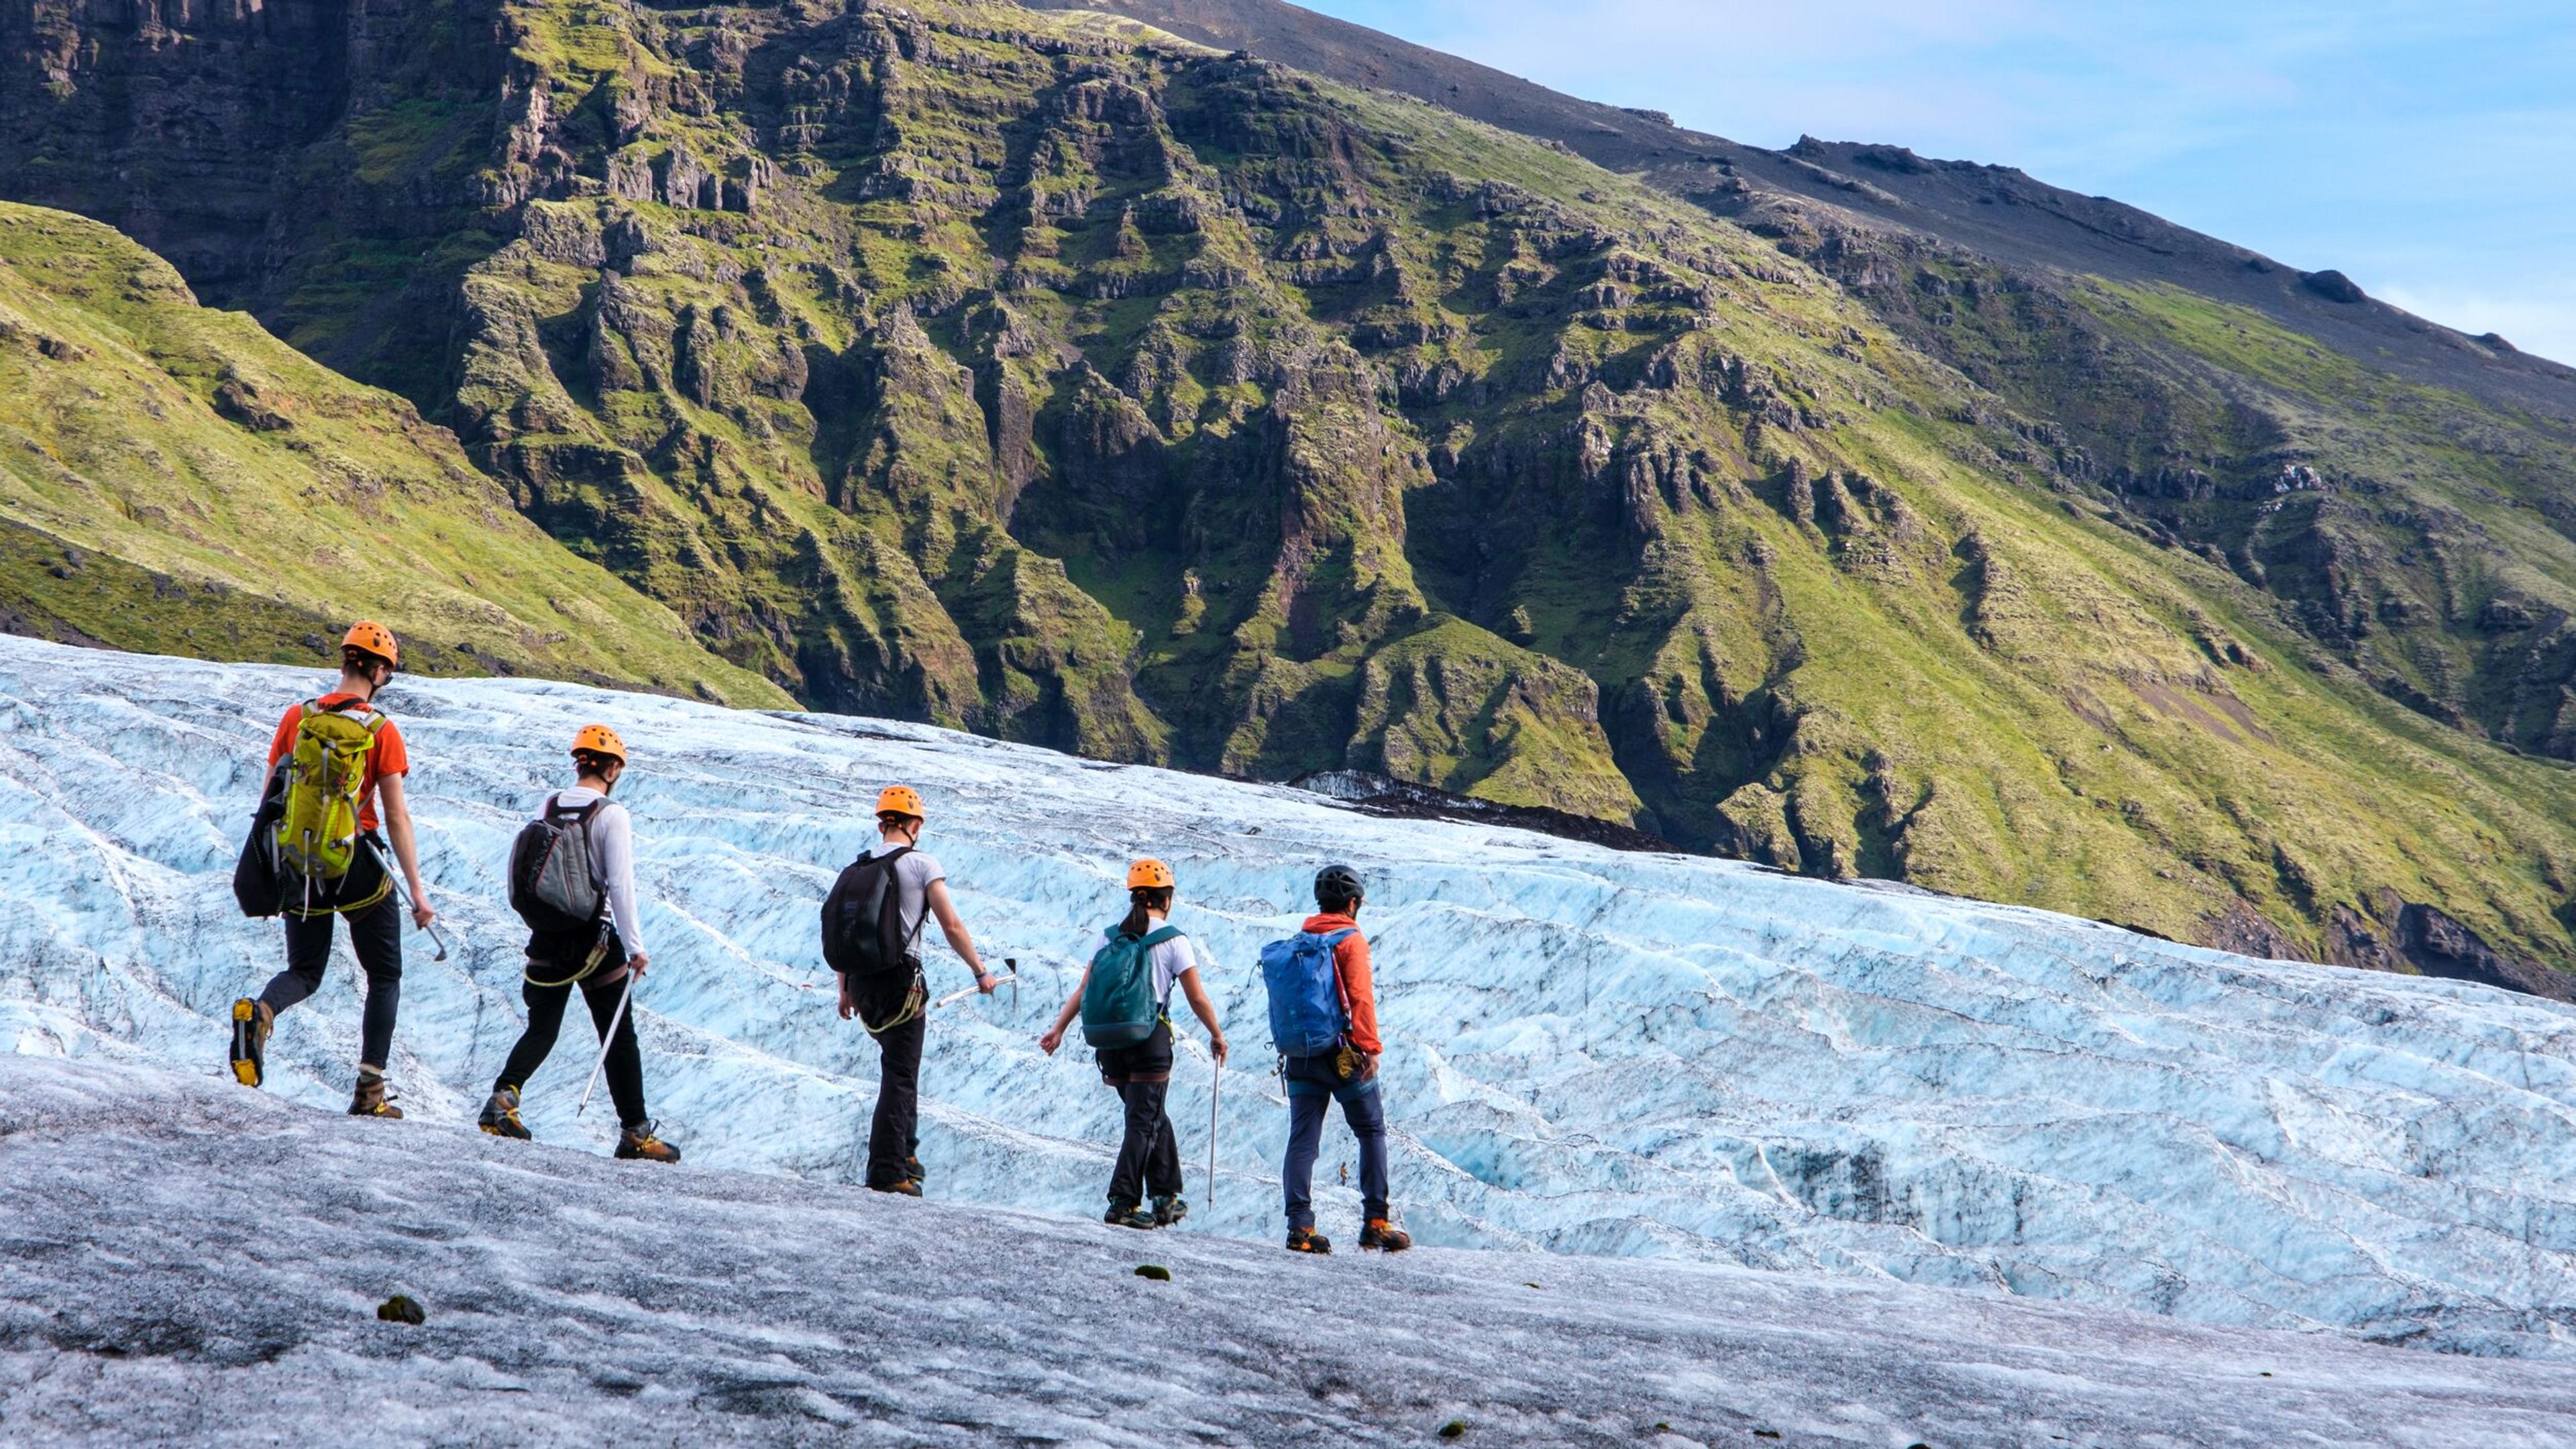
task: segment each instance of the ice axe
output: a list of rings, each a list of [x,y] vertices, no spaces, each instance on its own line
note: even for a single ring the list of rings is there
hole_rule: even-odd
[[[365,844],[381,870],[385,872],[403,909],[407,913],[413,909],[407,892],[403,889],[400,876],[387,862],[371,840],[362,834],[358,839]],[[437,948],[433,961],[442,963],[448,959],[448,944],[433,922],[425,927]]]
[[[602,1046],[576,1110],[577,1119],[585,1113],[587,1102],[604,1068],[604,1064],[626,1012],[637,974],[630,968],[626,973],[625,981],[616,1010],[602,1036]]]
[[[1018,975],[1016,958],[1005,957],[1004,962],[1009,971],[996,979],[996,987],[1006,984],[1011,985],[1013,1007],[1017,1007],[1017,992],[1016,983]],[[938,1010],[978,993],[980,987],[970,986],[948,994],[933,1004],[931,1010]]]

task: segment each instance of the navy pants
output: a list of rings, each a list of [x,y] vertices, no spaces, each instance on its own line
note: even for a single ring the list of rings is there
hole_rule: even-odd
[[[1281,1071],[1292,1118],[1281,1175],[1288,1227],[1314,1228],[1311,1181],[1328,1105],[1337,1100],[1359,1145],[1360,1182],[1366,1219],[1389,1217],[1389,1181],[1385,1118],[1377,1076],[1344,1083],[1335,1071],[1334,1056],[1283,1058]]]

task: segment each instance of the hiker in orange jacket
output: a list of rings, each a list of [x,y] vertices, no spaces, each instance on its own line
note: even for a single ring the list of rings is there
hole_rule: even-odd
[[[1402,1251],[1410,1247],[1410,1237],[1391,1223],[1386,1125],[1378,1073],[1383,1046],[1378,1032],[1369,947],[1356,922],[1365,895],[1355,870],[1335,864],[1319,873],[1314,884],[1318,911],[1300,927],[1305,935],[1337,937],[1332,947],[1336,983],[1346,1024],[1338,1051],[1318,1055],[1281,1057],[1281,1075],[1291,1110],[1290,1133],[1283,1162],[1282,1181],[1288,1227],[1287,1248],[1297,1252],[1330,1253],[1330,1241],[1314,1230],[1311,1180],[1328,1103],[1338,1101],[1358,1142],[1360,1183],[1364,1210],[1359,1245],[1364,1250]]]

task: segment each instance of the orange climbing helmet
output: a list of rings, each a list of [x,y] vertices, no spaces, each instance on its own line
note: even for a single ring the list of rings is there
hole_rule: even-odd
[[[894,785],[883,788],[877,798],[876,813],[880,815],[894,814],[917,818],[925,816],[921,795],[910,786]]]
[[[357,649],[382,659],[390,665],[399,666],[398,645],[392,632],[380,624],[370,620],[363,620],[354,624],[345,635],[343,642],[344,649]]]
[[[1175,887],[1175,877],[1170,868],[1160,860],[1145,857],[1132,863],[1127,872],[1127,888],[1131,890],[1146,889],[1169,889]]]
[[[621,737],[609,726],[594,723],[582,727],[577,733],[571,747],[571,753],[577,757],[585,753],[611,757],[623,762],[627,760],[627,751]]]

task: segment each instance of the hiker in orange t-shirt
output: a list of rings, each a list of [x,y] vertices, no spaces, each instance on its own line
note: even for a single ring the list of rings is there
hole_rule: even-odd
[[[414,834],[403,791],[409,763],[401,733],[373,702],[397,668],[398,647],[391,632],[372,622],[360,622],[345,637],[338,689],[289,708],[273,736],[261,798],[268,802],[282,762],[294,754],[309,720],[332,714],[362,726],[367,755],[356,793],[357,837],[343,874],[333,877],[301,876],[283,910],[288,963],[258,995],[235,1002],[231,1058],[237,1080],[256,1087],[265,1079],[265,1050],[277,1014],[303,1001],[319,988],[329,956],[335,916],[346,920],[352,950],[367,978],[357,1082],[350,1114],[398,1119],[403,1114],[388,1101],[384,1078],[398,1006],[401,971],[401,912],[384,859],[385,836],[408,886],[413,921],[426,930],[434,918],[420,874]]]

